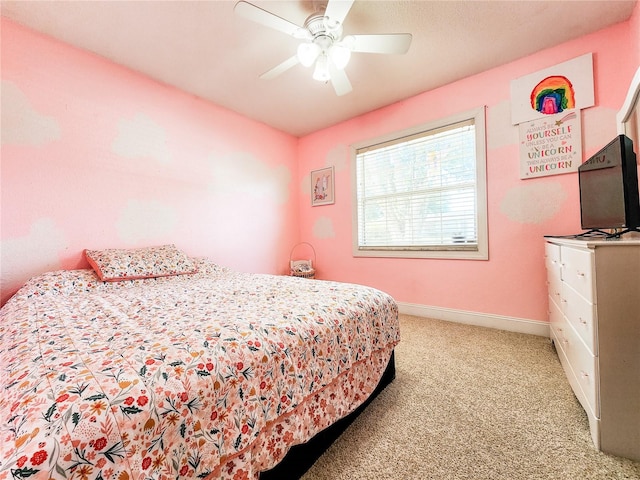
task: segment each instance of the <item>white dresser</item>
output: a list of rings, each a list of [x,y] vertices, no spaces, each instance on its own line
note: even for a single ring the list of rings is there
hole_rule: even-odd
[[[586,411],[594,444],[604,452],[640,461],[640,240],[580,240],[546,237],[546,264],[548,277],[550,333],[563,368],[576,396]]]

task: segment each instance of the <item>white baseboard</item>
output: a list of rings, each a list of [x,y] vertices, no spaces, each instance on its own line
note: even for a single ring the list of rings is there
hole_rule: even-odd
[[[490,314],[474,312],[422,305],[398,302],[399,312],[403,314],[431,318],[460,323],[493,328],[509,331],[549,337],[550,332],[548,322]]]

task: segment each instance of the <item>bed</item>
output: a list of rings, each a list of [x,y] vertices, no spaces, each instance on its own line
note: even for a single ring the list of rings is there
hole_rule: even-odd
[[[299,459],[314,459],[333,439],[331,432],[345,427],[344,423],[393,377],[393,350],[399,339],[397,305],[390,296],[372,287],[284,276],[239,273],[204,259],[185,259],[188,270],[171,269],[152,276],[128,265],[126,275],[109,278],[87,255],[93,268],[50,272],[32,278],[0,309],[0,479],[16,478],[87,479],[226,479],[295,478],[310,465],[300,467]],[[309,446],[315,453],[296,456],[296,450]]]

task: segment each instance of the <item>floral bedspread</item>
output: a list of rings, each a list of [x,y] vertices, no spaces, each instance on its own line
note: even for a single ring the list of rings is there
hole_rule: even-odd
[[[0,311],[0,478],[125,480],[130,479],[253,479],[282,459],[291,446],[301,443],[359,406],[374,390],[399,339],[397,307],[391,296],[369,287],[291,277],[237,273],[201,259],[198,273],[164,278],[107,283],[100,282],[92,270],[55,271],[30,279]]]

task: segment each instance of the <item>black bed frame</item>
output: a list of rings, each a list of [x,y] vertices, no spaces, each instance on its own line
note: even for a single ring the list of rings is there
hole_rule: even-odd
[[[395,379],[395,355],[393,351],[389,362],[377,387],[368,399],[353,412],[317,434],[304,444],[293,446],[286,455],[282,461],[273,468],[260,474],[259,480],[298,480],[358,416],[383,389]]]

